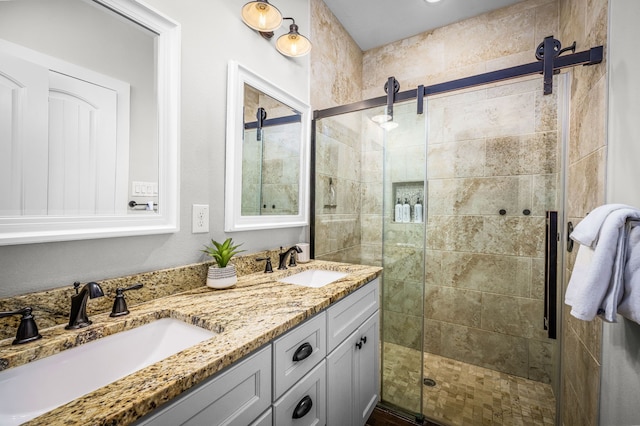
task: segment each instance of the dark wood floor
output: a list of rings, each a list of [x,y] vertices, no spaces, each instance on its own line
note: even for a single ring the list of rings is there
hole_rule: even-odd
[[[380,407],[376,407],[367,422],[366,426],[439,426],[426,420],[420,423],[410,418],[406,418],[391,411],[385,408]]]

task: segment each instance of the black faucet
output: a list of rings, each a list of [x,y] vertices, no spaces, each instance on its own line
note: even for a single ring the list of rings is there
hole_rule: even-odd
[[[4,312],[0,312],[0,318],[20,314],[22,315],[21,321],[18,327],[16,337],[12,344],[14,345],[26,343],[42,338],[38,331],[38,329],[33,316],[31,315],[32,311],[32,307],[25,307],[25,308],[13,311]]]
[[[95,282],[89,282],[78,292],[80,285],[79,281],[74,283],[76,295],[71,297],[71,307],[69,323],[64,329],[76,329],[86,327],[92,323],[87,316],[86,309],[87,299],[91,297],[91,299],[104,296],[102,288]]]
[[[129,312],[126,301],[124,297],[124,291],[134,290],[142,288],[144,284],[138,283],[126,288],[116,288],[116,294],[110,317],[116,317],[125,315],[129,314]]]
[[[301,249],[296,245],[279,254],[279,263],[278,270],[283,270],[287,269],[287,259],[289,255],[291,255],[291,259],[288,266],[296,266],[294,252],[301,253],[303,249]]]

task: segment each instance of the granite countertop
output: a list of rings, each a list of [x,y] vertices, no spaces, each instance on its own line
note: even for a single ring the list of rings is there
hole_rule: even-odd
[[[200,288],[129,307],[131,314],[113,319],[106,313],[91,316],[92,325],[79,330],[65,330],[63,325],[40,330],[43,338],[30,344],[11,346],[11,338],[0,342],[0,370],[10,368],[43,358],[92,340],[151,322],[157,319],[170,317],[200,326],[216,333],[214,337],[44,414],[26,423],[28,425],[124,425],[129,424],[183,392],[269,342],[381,274],[382,268],[315,260],[284,271],[276,271],[272,274],[256,273],[239,277],[236,287],[223,290],[214,290],[204,286]],[[321,288],[312,288],[276,282],[282,278],[308,269],[322,269],[348,272],[347,276]]]

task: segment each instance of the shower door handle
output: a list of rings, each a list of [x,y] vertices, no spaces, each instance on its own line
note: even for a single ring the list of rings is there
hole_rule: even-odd
[[[548,331],[548,338],[556,339],[557,303],[557,275],[558,245],[559,238],[558,231],[558,211],[546,211],[546,218],[545,249],[545,282],[544,305],[544,329]]]

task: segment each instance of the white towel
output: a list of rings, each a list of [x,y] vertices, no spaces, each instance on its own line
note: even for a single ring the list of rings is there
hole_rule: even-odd
[[[607,204],[598,207],[590,212],[575,228],[570,237],[575,241],[583,245],[595,248],[601,228],[609,214],[616,210],[625,208],[628,209],[634,209],[633,207],[622,204]]]
[[[626,260],[626,265],[624,271],[624,295],[618,307],[618,313],[631,320],[640,324],[640,226],[636,226],[631,229],[628,239],[628,246]]]
[[[577,225],[576,229],[570,237],[584,245],[579,248],[578,257],[565,296],[565,303],[572,307],[571,314],[577,318],[588,321],[593,320],[597,314],[602,315],[603,319],[610,322],[616,322],[617,307],[621,299],[623,291],[623,284],[622,279],[617,279],[614,271],[616,260],[621,254],[621,240],[627,218],[640,218],[640,211],[631,207],[616,205],[610,205],[597,208]],[[593,249],[593,253],[582,249],[589,247]]]

